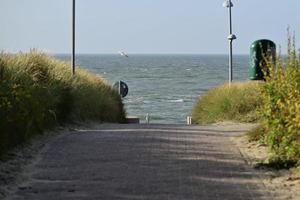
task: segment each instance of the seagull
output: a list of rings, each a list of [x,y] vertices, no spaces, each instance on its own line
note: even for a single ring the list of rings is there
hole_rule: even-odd
[[[122,56],[127,57],[129,57],[125,52],[121,51],[117,52]]]

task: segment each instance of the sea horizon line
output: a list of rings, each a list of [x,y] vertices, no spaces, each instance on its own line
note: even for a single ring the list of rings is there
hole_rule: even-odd
[[[126,53],[129,55],[191,55],[208,56],[228,56],[228,54],[224,53],[214,53],[216,54],[210,53]],[[77,53],[76,55],[95,55],[119,55],[121,54],[115,53]],[[73,55],[70,53],[51,53],[49,54],[56,55]],[[232,56],[248,56],[249,54],[242,53],[240,54],[235,54]]]

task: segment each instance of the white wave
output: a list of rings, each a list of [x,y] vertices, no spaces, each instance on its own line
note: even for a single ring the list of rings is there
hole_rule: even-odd
[[[184,99],[177,99],[175,100],[169,100],[169,102],[176,103],[183,103],[184,101]]]

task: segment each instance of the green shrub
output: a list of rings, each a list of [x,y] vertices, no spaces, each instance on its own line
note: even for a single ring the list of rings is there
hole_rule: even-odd
[[[225,84],[210,90],[204,95],[200,97],[193,107],[192,116],[194,123],[210,123],[222,121],[252,122],[258,121],[258,116],[256,112],[257,108],[261,105],[261,98],[259,88],[262,82],[252,81],[253,82],[248,82],[232,83],[231,85]]]
[[[267,132],[265,138],[266,143],[270,146],[278,159],[284,161],[300,161],[300,66],[295,47],[295,42],[290,35],[288,46],[288,58],[286,59],[278,58],[276,66],[269,62],[269,68],[270,74],[266,79],[266,83],[262,88],[262,93],[264,105],[261,110],[261,114],[267,126]]]
[[[116,91],[99,77],[82,69],[78,69],[75,76],[72,75],[69,64],[57,60],[43,53],[32,51],[29,53],[20,53],[15,55],[2,53],[0,56],[0,154],[10,148],[27,140],[34,135],[39,133],[60,123],[84,120],[94,120],[110,122],[122,122],[125,117],[125,113],[121,99]]]

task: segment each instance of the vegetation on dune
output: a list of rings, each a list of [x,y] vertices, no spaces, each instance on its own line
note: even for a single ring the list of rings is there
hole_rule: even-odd
[[[205,95],[201,96],[195,104],[193,108],[192,114],[193,122],[198,124],[205,123],[210,123],[222,121],[250,122],[256,122],[259,118],[256,109],[261,105],[262,99],[259,93],[259,88],[262,83],[257,81],[247,82],[243,82],[232,83],[231,85],[225,84],[212,89],[208,91]]]
[[[300,61],[295,46],[295,37],[289,33],[288,46],[288,52],[287,57],[278,56],[275,64],[270,57],[265,57],[264,63],[267,65],[267,75],[264,82],[255,82],[235,83],[230,86],[224,85],[210,90],[195,103],[193,110],[193,121],[196,123],[216,122],[230,120],[230,121],[247,122],[255,121],[260,122],[259,126],[248,133],[249,141],[259,141],[269,146],[273,155],[270,159],[269,164],[278,168],[289,168],[296,165],[300,166]]]
[[[287,59],[283,59],[279,56],[277,59],[277,63],[275,66],[272,62],[268,62],[269,70],[269,76],[266,78],[266,82],[261,89],[263,98],[263,106],[260,111],[266,131],[259,132],[260,134],[260,140],[263,140],[266,144],[270,146],[277,160],[285,162],[292,162],[300,164],[300,64],[296,49],[294,36],[289,35],[288,46],[288,55]]]
[[[82,69],[78,69],[75,76],[72,75],[70,68],[68,64],[57,60],[43,53],[35,51],[29,53],[9,54],[2,53],[0,56],[0,154],[8,149],[29,139],[34,135],[39,133],[60,123],[87,120],[94,120],[110,122],[122,122],[125,117],[125,113],[121,99],[116,91],[99,77]]]

